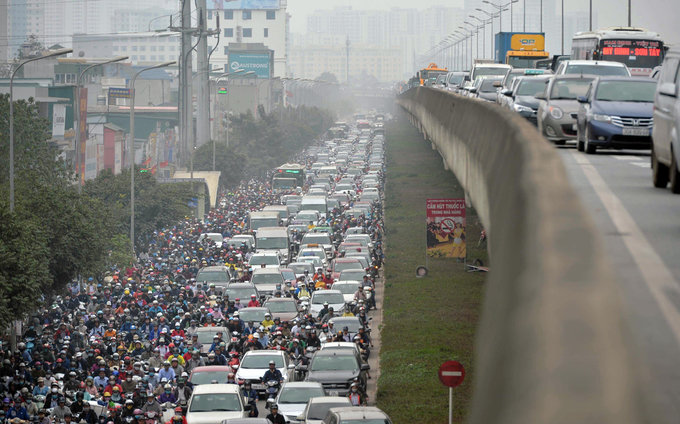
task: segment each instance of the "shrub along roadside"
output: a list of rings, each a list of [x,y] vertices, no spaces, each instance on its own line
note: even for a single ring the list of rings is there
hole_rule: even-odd
[[[395,423],[446,423],[448,419],[448,390],[438,380],[437,373],[439,365],[446,360],[457,360],[466,367],[466,381],[454,391],[454,422],[463,422],[469,405],[474,378],[473,347],[484,291],[484,273],[465,273],[464,265],[453,259],[429,258],[429,277],[417,279],[414,275],[416,266],[425,265],[426,219],[425,203],[428,198],[464,198],[463,190],[453,174],[444,170],[441,157],[404,117],[400,116],[399,122],[387,125],[386,146],[387,159],[385,223],[387,244],[386,248],[384,310],[380,359],[381,374],[378,383],[377,406],[387,412]],[[486,252],[476,246],[482,229],[473,209],[468,209],[467,224],[468,259],[483,258],[486,263]]]

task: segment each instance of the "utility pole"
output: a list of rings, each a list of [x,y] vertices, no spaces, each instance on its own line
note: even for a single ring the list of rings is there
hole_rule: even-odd
[[[347,36],[346,39],[346,83],[349,84],[349,49],[350,43],[349,36]]]
[[[199,38],[197,52],[197,79],[198,77],[197,98],[196,135],[196,147],[200,146],[210,141],[210,109],[209,70],[207,37],[214,35],[218,35],[220,31],[219,24],[219,15],[217,18],[217,29],[210,31],[207,30],[207,11],[206,0],[197,0],[198,8],[198,26],[197,30]]]

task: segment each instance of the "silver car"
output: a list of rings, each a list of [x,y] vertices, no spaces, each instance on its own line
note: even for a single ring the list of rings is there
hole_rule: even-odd
[[[653,183],[657,188],[665,188],[670,180],[672,193],[680,194],[680,144],[680,48],[674,48],[668,52],[663,64],[659,79],[655,96],[653,117],[654,123],[652,134],[652,151],[651,156],[653,173]]]
[[[540,100],[537,115],[539,132],[551,141],[558,145],[564,145],[567,140],[575,140],[577,135],[577,118],[580,105],[576,99],[580,96],[584,96],[594,78],[590,76],[572,75],[558,75],[547,82],[546,90],[535,98]]]

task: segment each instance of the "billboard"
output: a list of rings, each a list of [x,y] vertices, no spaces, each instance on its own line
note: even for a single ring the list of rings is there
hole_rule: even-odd
[[[270,78],[270,55],[267,53],[233,53],[229,52],[229,68],[231,72],[242,69],[246,72],[254,71],[257,78],[267,79]]]
[[[66,105],[62,104],[54,104],[53,108],[52,131],[52,137],[55,138],[63,139],[65,134],[66,107]]]
[[[427,235],[427,256],[432,257],[438,257],[457,258],[463,261],[466,257],[466,212],[465,199],[427,199],[426,203],[427,211],[426,217]]]
[[[273,10],[280,9],[280,0],[213,0],[214,5],[213,9],[240,10]]]

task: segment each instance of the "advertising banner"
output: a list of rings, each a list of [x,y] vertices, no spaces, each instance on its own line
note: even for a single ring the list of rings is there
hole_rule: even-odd
[[[81,186],[85,181],[85,164],[88,128],[87,121],[87,96],[88,92],[87,88],[81,88],[79,98],[79,119],[80,141],[80,150],[79,167],[78,165]]]
[[[461,260],[466,259],[466,213],[465,198],[460,199],[427,199],[426,203],[427,245],[427,256],[432,257],[442,257],[457,258]]]
[[[270,58],[269,54],[245,53],[229,53],[229,67],[232,72],[242,68],[246,72],[253,71],[258,78],[264,78],[262,79],[270,78]]]
[[[213,9],[240,10],[273,10],[280,9],[280,0],[213,0],[214,5]]]
[[[66,109],[66,105],[60,104],[54,104],[53,108],[52,131],[52,137],[54,138],[63,139],[65,134],[65,125]]]

